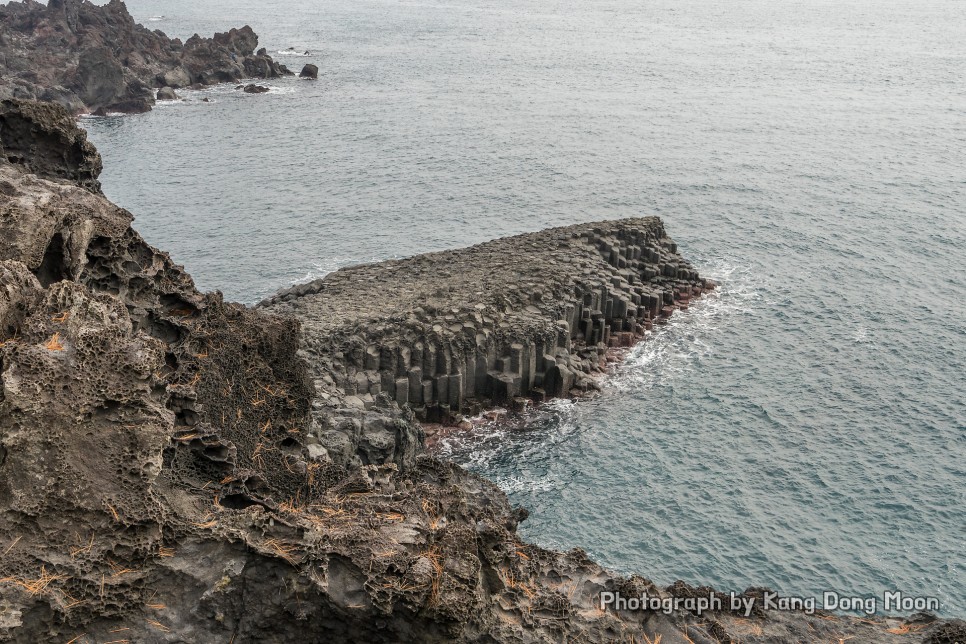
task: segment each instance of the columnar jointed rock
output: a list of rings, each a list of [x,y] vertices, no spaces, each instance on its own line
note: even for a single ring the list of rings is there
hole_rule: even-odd
[[[351,460],[355,451],[364,463],[374,456],[365,434],[345,424],[340,407],[372,408],[380,395],[412,409],[420,419],[446,420],[456,414],[509,403],[520,396],[542,400],[596,387],[594,375],[604,368],[607,348],[628,347],[679,308],[686,308],[690,299],[714,287],[681,258],[657,217],[584,224],[502,239],[467,248],[340,270],[322,279],[286,290],[260,305],[277,312],[296,315],[303,323],[305,356],[315,369],[318,389],[331,400],[329,406],[317,405],[316,422],[324,446],[338,458]]]
[[[28,123],[40,142],[18,141],[17,163],[0,162],[0,642],[295,642],[595,642],[636,641],[691,642],[754,641],[954,641],[963,635],[962,623],[848,618],[775,613],[747,620],[722,611],[701,616],[598,609],[601,592],[681,598],[711,592],[678,584],[661,591],[644,579],[611,576],[577,550],[559,554],[523,542],[514,529],[527,513],[512,509],[496,486],[459,468],[423,455],[403,464],[342,468],[308,445],[314,403],[309,369],[298,356],[299,324],[197,292],[187,274],[130,229],[131,215],[92,189],[98,173],[78,174],[78,154],[89,169],[96,154],[79,137],[60,130],[67,113],[48,104],[32,117],[11,105],[4,122]],[[383,397],[362,419],[347,414],[343,419],[370,440],[374,463],[387,422],[404,434],[410,424],[395,402]]]
[[[99,6],[85,0],[58,0],[46,4],[27,0],[0,6],[0,98],[34,99],[59,103],[73,113],[140,112],[150,110],[155,101],[155,89],[166,87],[173,89],[199,84],[208,85],[223,82],[234,82],[247,77],[271,78],[291,74],[285,66],[275,62],[262,50],[256,55],[257,37],[249,26],[205,38],[195,35],[183,43],[178,39],[171,39],[159,30],[152,31],[136,23],[120,0]]]

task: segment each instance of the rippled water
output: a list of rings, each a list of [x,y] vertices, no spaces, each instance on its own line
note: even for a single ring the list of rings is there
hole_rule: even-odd
[[[270,51],[310,51],[285,62],[320,64],[320,81],[272,80],[273,93],[251,97],[221,86],[141,116],[84,121],[105,159],[106,194],[138,214],[137,229],[186,265],[201,287],[250,303],[285,285],[347,264],[452,247],[559,224],[659,213],[684,253],[723,287],[635,350],[596,401],[552,404],[521,429],[495,428],[445,446],[454,457],[501,483],[514,501],[533,510],[524,535],[549,547],[581,546],[615,570],[643,573],[661,584],[680,579],[734,589],[763,584],[788,593],[876,594],[889,589],[939,597],[947,614],[966,615],[966,405],[963,388],[966,339],[966,3],[954,0],[647,1],[455,0],[448,2],[338,0],[292,4],[249,0],[129,0],[134,16],[181,38],[249,22]]]

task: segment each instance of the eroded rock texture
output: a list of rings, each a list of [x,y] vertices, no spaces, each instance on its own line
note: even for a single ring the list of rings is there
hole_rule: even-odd
[[[603,611],[596,604],[602,590],[680,596],[711,591],[677,584],[661,591],[642,578],[609,575],[578,550],[559,554],[526,543],[515,532],[525,512],[513,509],[496,486],[468,472],[405,447],[403,463],[374,450],[371,464],[338,463],[312,445],[315,370],[300,357],[300,326],[295,320],[223,302],[219,295],[198,293],[184,271],[131,230],[131,215],[89,188],[97,176],[76,177],[75,144],[94,162],[79,136],[62,136],[57,119],[33,118],[32,131],[44,145],[21,142],[19,150],[40,150],[42,157],[0,162],[0,641],[100,643],[109,642],[645,642],[667,642],[952,641],[962,637],[962,623],[844,618],[773,613],[751,617]],[[513,313],[520,300],[508,301],[491,326],[494,337],[522,340],[504,321],[544,319],[548,310],[566,314],[569,298],[554,309],[557,292],[548,288],[522,319]],[[564,238],[561,254],[591,262],[581,280],[594,285],[593,268],[610,233]],[[409,433],[413,419],[382,391],[367,411]],[[674,255],[655,221],[631,224],[647,228],[669,260]],[[31,119],[32,107],[10,104],[1,123]],[[410,318],[386,310],[384,336]],[[54,168],[48,142],[63,141],[63,168]],[[533,328],[559,329],[559,315]],[[622,284],[610,282],[612,295],[629,294]],[[446,293],[431,295],[444,312]],[[646,316],[613,316],[609,320],[646,320]],[[572,299],[572,281],[558,285]],[[692,284],[693,275],[666,275]],[[593,340],[599,325],[584,326]]]
[[[236,81],[247,77],[270,78],[292,74],[285,66],[275,62],[262,50],[255,54],[258,38],[248,25],[204,39],[196,34],[183,43],[180,39],[171,39],[159,30],[152,31],[136,23],[120,0],[98,6],[86,0],[53,0],[46,4],[28,0],[0,6],[0,98],[32,99],[59,103],[73,113],[142,112],[151,110],[158,88],[176,88]]]

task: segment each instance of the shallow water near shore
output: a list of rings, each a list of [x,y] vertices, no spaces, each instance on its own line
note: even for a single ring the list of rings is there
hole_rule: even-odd
[[[320,81],[272,80],[270,94],[246,95],[227,86],[183,94],[187,101],[160,105],[148,115],[82,120],[103,156],[105,194],[137,215],[135,228],[191,271],[199,286],[247,303],[345,265],[473,244],[486,239],[581,221],[658,214],[686,257],[722,286],[632,351],[595,400],[547,405],[521,430],[496,429],[445,441],[446,453],[498,483],[532,515],[520,528],[525,537],[552,548],[582,547],[606,566],[666,584],[678,579],[734,591],[761,584],[791,595],[876,595],[888,590],[940,598],[945,615],[966,616],[966,404],[962,382],[966,345],[966,4],[952,0],[769,3],[763,0],[564,3],[551,0],[435,2],[344,0],[300,4],[241,1],[128,0],[128,8],[142,23],[182,38],[250,23],[267,49],[296,70],[308,61],[320,65]]]

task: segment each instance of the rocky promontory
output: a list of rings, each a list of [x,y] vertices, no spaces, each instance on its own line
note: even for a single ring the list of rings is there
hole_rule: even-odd
[[[515,530],[527,511],[512,507],[495,484],[423,452],[417,416],[453,414],[513,398],[565,395],[588,387],[605,348],[626,344],[708,286],[681,257],[655,218],[600,223],[501,240],[469,249],[350,269],[281,295],[265,311],[225,302],[219,293],[201,293],[171,257],[147,244],[131,227],[132,214],[106,200],[96,182],[101,160],[62,106],[6,100],[0,108],[0,641],[93,643],[118,642],[601,642],[715,643],[720,642],[953,642],[964,638],[964,624],[925,616],[859,618],[789,611],[709,612],[602,609],[602,593],[686,599],[715,593],[679,582],[662,589],[641,576],[621,577],[605,571],[580,550],[556,552],[525,542]],[[764,589],[747,589],[744,596],[762,598]]]
[[[411,460],[404,448],[417,445],[416,436],[407,436],[396,446],[399,430],[390,424],[381,433],[363,420],[361,431],[339,431],[353,410],[371,410],[391,401],[425,421],[453,424],[494,406],[522,407],[528,402],[584,394],[598,387],[596,377],[606,369],[608,348],[629,347],[695,298],[714,287],[681,258],[659,219],[653,217],[576,225],[491,241],[474,247],[343,269],[324,278],[283,291],[259,306],[300,319],[303,330],[303,356],[313,369],[318,400],[313,414],[316,432],[325,450],[341,463],[391,459],[398,463]]]
[[[0,5],[0,99],[10,98],[40,100],[58,103],[74,113],[147,112],[155,102],[158,90],[236,82],[244,78],[272,78],[293,74],[285,66],[275,62],[263,49],[256,52],[258,38],[248,25],[206,39],[196,34],[184,42],[136,23],[121,0],[112,0],[102,7],[85,0],[50,0],[47,5],[31,0]]]

